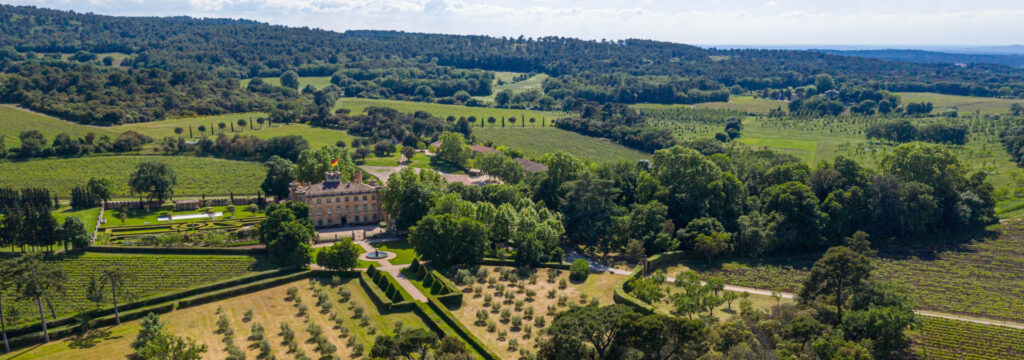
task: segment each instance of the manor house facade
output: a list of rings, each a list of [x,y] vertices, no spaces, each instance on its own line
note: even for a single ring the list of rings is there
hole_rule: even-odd
[[[364,184],[361,172],[357,171],[350,182],[342,182],[340,172],[327,172],[325,181],[313,184],[291,183],[289,199],[306,203],[310,210],[310,217],[314,226],[320,228],[338,227],[350,225],[375,224],[386,219],[380,204],[380,188],[374,180]]]

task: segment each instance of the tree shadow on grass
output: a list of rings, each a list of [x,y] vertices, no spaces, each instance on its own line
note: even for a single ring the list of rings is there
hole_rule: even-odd
[[[97,345],[99,342],[109,340],[121,338],[123,336],[111,336],[110,328],[104,328],[102,329],[97,329],[91,330],[82,335],[71,338],[69,341],[68,347],[72,349],[82,349],[91,348]]]

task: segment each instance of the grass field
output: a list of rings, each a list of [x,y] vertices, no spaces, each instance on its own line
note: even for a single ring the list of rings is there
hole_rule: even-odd
[[[155,161],[167,163],[176,171],[178,184],[174,189],[175,196],[184,196],[242,194],[254,194],[259,190],[259,186],[265,176],[265,168],[259,163],[187,156],[93,156],[78,158],[53,158],[20,162],[0,161],[0,184],[16,188],[33,187],[44,187],[63,198],[69,197],[73,187],[86,184],[91,177],[105,177],[111,180],[115,187],[115,197],[138,197],[130,193],[128,181],[137,164],[146,161]]]
[[[535,123],[527,123],[527,127],[540,127],[543,118],[550,124],[551,120],[560,118],[565,115],[559,112],[478,107],[469,107],[465,106],[397,100],[389,100],[354,98],[342,98],[336,106],[348,109],[353,113],[363,113],[365,108],[373,106],[380,107],[389,107],[405,113],[413,113],[417,111],[425,111],[443,120],[449,116],[462,117],[474,116],[485,119],[492,116],[498,119],[497,126],[500,126],[500,119],[509,117],[524,118],[536,118]],[[515,124],[521,127],[522,123]],[[479,121],[475,125],[479,126]]]
[[[85,291],[91,277],[97,277],[102,270],[115,266],[121,268],[128,276],[127,284],[137,299],[168,293],[217,281],[242,276],[256,271],[265,270],[272,265],[261,259],[248,256],[220,256],[112,254],[86,253],[79,255],[63,255],[51,260],[53,265],[63,270],[67,278],[66,286],[67,296],[52,298],[53,304],[59,316],[69,315],[78,311],[91,308],[96,305],[86,299]],[[33,303],[22,301],[9,302],[11,294],[5,292],[5,305],[16,311],[20,316],[6,318],[9,326],[16,327],[22,324],[38,322]],[[110,297],[106,296],[103,306],[111,306]]]
[[[621,160],[633,161],[650,158],[651,154],[631,149],[609,141],[586,136],[552,127],[542,128],[474,128],[474,135],[483,142],[493,142],[497,145],[504,145],[520,150],[527,158],[538,158],[546,153],[551,153],[557,150],[563,150],[582,159],[598,163]]]
[[[219,308],[229,320],[234,333],[234,341],[246,354],[247,358],[258,359],[258,349],[249,346],[256,342],[249,339],[252,325],[259,322],[266,330],[265,335],[271,345],[272,353],[277,359],[291,359],[295,357],[282,342],[280,323],[287,323],[294,332],[299,350],[314,358],[319,358],[307,329],[306,320],[321,327],[330,343],[337,347],[339,357],[347,359],[356,357],[348,344],[350,340],[365,347],[363,355],[367,355],[378,334],[392,334],[397,323],[409,328],[427,328],[421,318],[411,312],[382,314],[361,288],[357,279],[342,279],[339,285],[331,284],[325,279],[312,284],[304,280],[220,301],[175,311],[160,317],[165,324],[165,330],[174,335],[196,339],[198,343],[207,345],[209,349],[202,359],[224,359],[227,355],[222,335],[215,332]],[[126,358],[133,353],[129,345],[138,334],[140,321],[132,321],[119,326],[111,327],[95,332],[91,343],[72,338],[14,352],[0,359],[102,359]],[[319,311],[312,288],[320,288],[329,295],[332,310],[344,319],[343,328],[338,328],[328,315]],[[289,287],[298,288],[298,296],[310,309],[307,316],[299,316],[293,301],[285,301]],[[353,317],[353,305],[362,308],[367,319],[365,325]],[[341,303],[338,293],[342,289],[349,291],[352,297],[348,303]],[[253,310],[253,319],[243,322],[243,314],[248,310]],[[344,328],[348,336],[340,336]],[[372,334],[371,327],[376,329]]]
[[[122,125],[113,128],[121,131],[132,130],[145,134],[157,139],[169,136],[177,136],[173,130],[179,127],[184,130],[182,136],[189,137],[189,129],[191,125],[193,138],[198,138],[202,136],[215,136],[223,133],[217,127],[218,122],[223,122],[227,124],[234,123],[241,118],[249,122],[259,117],[267,115],[263,113],[241,113],[235,114],[208,116],[189,118],[178,118],[146,123]],[[335,146],[339,140],[350,143],[355,137],[341,130],[314,127],[304,124],[264,124],[262,128],[257,124],[253,124],[252,130],[247,126],[243,129],[235,125],[236,130],[231,132],[230,127],[223,132],[226,136],[243,135],[251,135],[266,139],[274,137],[297,135],[302,137],[309,141],[311,147],[330,146]],[[206,133],[201,133],[197,130],[199,125],[204,125],[207,129]],[[216,129],[211,135],[210,129]]]
[[[495,94],[506,89],[516,93],[532,89],[542,90],[542,84],[549,76],[546,74],[536,74],[522,81],[514,82],[512,80],[514,76],[522,75],[522,73],[506,72],[496,72],[495,84],[492,87],[492,94],[488,96],[481,96],[473,97],[479,100],[489,101],[493,101]],[[500,78],[504,83],[499,85],[497,82]]]
[[[63,224],[65,218],[73,216],[79,218],[85,226],[86,230],[91,234],[99,218],[99,208],[94,208],[79,210],[73,210],[68,206],[52,212],[58,223]]]
[[[932,93],[917,93],[907,92],[898,94],[901,98],[901,103],[906,104],[912,102],[930,102],[934,104],[934,113],[940,113],[946,110],[957,109],[961,115],[971,113],[978,112],[982,114],[1008,114],[1010,107],[1013,103],[1020,103],[1024,104],[1024,100],[1016,99],[1005,99],[982,97],[978,97],[951,95]]]
[[[330,84],[331,76],[327,76],[325,77],[299,77],[299,85],[298,89],[300,91],[308,85],[311,85],[318,89],[325,87]],[[264,77],[263,79],[265,83],[277,86],[281,86],[280,77]],[[242,88],[246,88],[252,79],[244,79],[240,81]]]
[[[119,132],[105,127],[88,126],[66,121],[45,115],[28,111],[9,105],[0,105],[0,136],[4,136],[5,147],[11,148],[20,146],[19,134],[24,131],[35,130],[42,132],[48,142],[52,142],[53,138],[60,133],[67,133],[73,138],[81,137],[90,132],[95,133],[97,137],[104,135],[116,136]]]

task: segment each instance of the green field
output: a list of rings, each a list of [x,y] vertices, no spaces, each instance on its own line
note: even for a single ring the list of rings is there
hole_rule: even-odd
[[[1010,107],[1013,103],[1019,103],[1024,104],[1024,100],[1018,99],[1007,99],[951,95],[932,93],[916,93],[909,92],[905,93],[898,93],[904,105],[913,102],[930,102],[934,104],[934,113],[940,113],[946,110],[957,109],[961,115],[978,112],[982,114],[1008,114]]]
[[[462,117],[474,116],[485,119],[492,116],[498,119],[496,125],[500,127],[500,121],[501,117],[531,118],[535,118],[535,123],[527,123],[527,127],[535,126],[540,127],[543,118],[550,124],[551,120],[565,117],[564,113],[548,111],[508,109],[483,107],[469,107],[465,106],[397,100],[388,100],[357,98],[342,98],[336,106],[348,109],[353,113],[363,113],[365,108],[373,106],[380,107],[389,107],[405,113],[413,113],[417,111],[425,111],[439,118],[445,119],[449,116]],[[522,123],[515,124],[521,127]],[[479,126],[479,122],[474,125]],[[511,126],[507,122],[506,126]]]
[[[597,163],[621,160],[633,161],[650,158],[651,154],[631,149],[607,140],[603,140],[552,127],[542,128],[474,128],[474,135],[482,142],[493,142],[497,145],[507,146],[520,150],[527,158],[538,158],[544,154],[562,150],[574,155],[581,159]]]
[[[226,256],[158,255],[118,254],[85,253],[81,255],[72,255],[60,256],[51,261],[53,265],[63,270],[68,280],[66,284],[67,296],[52,298],[55,309],[60,316],[96,306],[85,298],[85,293],[90,277],[96,277],[102,270],[115,266],[121,268],[128,276],[127,282],[136,299],[140,299],[185,289],[217,281],[241,276],[257,271],[270,269],[271,265],[260,259],[248,256]],[[5,292],[5,305],[17,309],[22,316],[7,319],[9,327],[38,321],[34,308],[30,302],[20,301],[8,303],[10,294]],[[109,297],[102,305],[109,306]]]
[[[694,107],[700,109],[722,109],[743,111],[752,114],[765,114],[774,109],[781,107],[783,111],[788,112],[788,103],[786,102],[761,98],[755,98],[751,96],[730,96],[729,102],[714,102],[695,104]]]
[[[751,96],[735,96],[730,96],[729,101],[725,102],[716,102],[700,103],[691,105],[681,104],[665,104],[643,103],[630,105],[637,109],[660,109],[683,108],[710,109],[733,110],[742,111],[749,114],[763,115],[774,109],[781,107],[784,111],[788,112],[788,103],[781,101],[759,98],[755,98]]]
[[[300,77],[298,90],[303,90],[307,85],[311,85],[318,89],[325,87],[330,84],[331,77],[327,76],[325,77]],[[263,79],[265,83],[277,86],[281,86],[280,77],[264,77]],[[251,79],[244,79],[239,82],[243,88],[247,87]]]
[[[91,236],[99,217],[99,208],[94,208],[79,210],[73,210],[69,207],[63,207],[60,209],[52,212],[58,223],[63,224],[65,218],[74,216],[79,218],[85,226],[85,228]]]
[[[522,75],[522,73],[506,72],[497,72],[495,78],[495,82],[492,88],[492,94],[488,96],[478,96],[473,98],[485,101],[494,101],[494,94],[507,89],[515,93],[533,89],[542,90],[542,84],[549,76],[546,74],[536,74],[522,81],[514,82],[512,80],[514,76]],[[497,80],[501,80],[505,83],[499,85]]]
[[[19,134],[24,131],[35,130],[41,131],[48,141],[52,141],[55,136],[60,133],[66,133],[75,138],[81,137],[92,131],[97,136],[105,135],[116,136],[119,132],[105,127],[87,126],[69,122],[45,115],[28,111],[8,105],[0,105],[0,136],[4,136],[5,147],[11,148],[20,146]]]
[[[0,184],[16,188],[35,187],[43,187],[63,198],[69,197],[73,187],[86,184],[91,177],[105,177],[111,180],[115,187],[115,197],[138,198],[131,194],[127,184],[130,176],[138,164],[144,161],[157,161],[167,163],[176,171],[178,184],[174,189],[175,196],[219,195],[238,194],[255,194],[259,189],[259,185],[265,176],[265,168],[259,163],[187,156],[93,156],[77,158],[53,158],[20,162],[0,161]]]

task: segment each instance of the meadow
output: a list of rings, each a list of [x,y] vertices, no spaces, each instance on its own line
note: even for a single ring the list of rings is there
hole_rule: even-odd
[[[77,210],[71,209],[70,206],[62,206],[61,208],[51,212],[58,223],[63,224],[66,218],[71,217],[78,217],[85,226],[85,229],[91,234],[98,220],[100,209],[98,208],[93,208]]]
[[[516,93],[532,89],[542,90],[542,83],[550,76],[542,73],[536,74],[521,81],[513,81],[513,77],[523,75],[522,73],[508,72],[496,72],[494,85],[492,85],[492,94],[487,96],[479,96],[473,97],[479,100],[494,102],[494,94],[504,90],[509,90]],[[497,84],[499,79],[504,83]]]
[[[922,93],[907,92],[898,94],[901,98],[901,103],[906,104],[912,102],[929,102],[933,103],[935,113],[941,113],[948,110],[956,109],[961,115],[973,113],[988,114],[992,115],[997,114],[1008,114],[1010,107],[1013,103],[1019,103],[1024,104],[1024,100],[965,96],[939,94],[935,93]]]
[[[120,268],[127,276],[125,289],[130,289],[131,297],[139,300],[222,280],[239,277],[255,272],[269,269],[275,266],[262,259],[248,256],[163,255],[85,253],[79,254],[58,255],[47,261],[64,272],[67,277],[66,288],[66,296],[52,298],[53,304],[59,317],[97,306],[86,298],[86,288],[91,277],[98,278],[103,270],[114,267]],[[5,293],[5,304],[10,311],[7,319],[9,328],[39,321],[33,303],[26,301],[12,301],[12,294]],[[109,296],[100,304],[104,307],[112,306]],[[122,297],[122,304],[126,302]]]
[[[202,359],[225,359],[227,355],[224,339],[226,335],[218,332],[217,321],[223,314],[233,332],[234,343],[245,353],[247,358],[261,359],[256,339],[251,337],[253,324],[259,324],[266,329],[263,337],[270,343],[270,354],[279,359],[292,359],[299,351],[315,358],[319,358],[313,337],[309,331],[311,323],[317,325],[341,358],[354,358],[367,355],[377,335],[392,335],[398,326],[409,328],[427,328],[423,320],[412,312],[382,314],[366,294],[355,277],[335,282],[327,279],[303,280],[211,303],[179,310],[160,316],[166,331],[177,336],[189,337],[209,347]],[[127,358],[134,352],[129,346],[139,332],[141,319],[95,331],[90,342],[69,338],[14,352],[0,358],[5,360],[56,359]],[[297,352],[293,352],[285,345],[281,324],[287,324],[294,334]],[[317,292],[327,295],[329,312],[319,312]],[[300,314],[298,302],[311,309]],[[349,299],[343,302],[340,295],[342,291],[349,293]],[[296,297],[292,299],[287,292],[291,288],[296,289]],[[340,321],[332,321],[330,313],[335,313]],[[357,319],[355,315],[357,310],[364,315]],[[253,312],[250,319],[244,315],[249,311]]]
[[[526,127],[540,127],[543,121],[549,124],[553,121],[566,115],[560,112],[531,110],[478,107],[471,107],[460,105],[441,104],[399,100],[392,100],[357,98],[346,98],[340,99],[336,107],[348,109],[353,113],[363,113],[365,108],[373,106],[380,107],[389,107],[405,113],[413,113],[417,111],[425,111],[443,120],[449,116],[464,117],[474,116],[485,119],[492,116],[499,120],[495,125],[500,126],[501,117],[507,118],[512,117],[529,119],[534,117],[535,123],[526,123]],[[520,121],[517,126],[522,127],[523,125]],[[487,126],[494,126],[488,122]],[[473,125],[479,126],[479,122]]]
[[[540,158],[543,154],[563,150],[581,159],[597,163],[622,160],[633,161],[644,159],[650,159],[651,154],[632,149],[610,141],[587,136],[553,127],[541,128],[474,128],[473,134],[483,143],[492,142],[496,145],[503,145],[520,150],[526,158]]]
[[[104,212],[105,226],[128,226],[152,224],[166,224],[166,221],[158,221],[157,218],[166,212],[162,210],[155,210],[147,211],[143,209],[127,209],[126,219],[124,223],[121,222],[120,217],[121,209],[108,209]],[[214,213],[221,212],[223,215],[215,219],[243,219],[253,217],[262,216],[261,211],[251,212],[244,206],[236,206],[234,215],[229,211],[227,206],[216,206],[211,208]],[[211,220],[206,217],[201,218],[183,219],[179,219],[178,217],[194,214],[206,214],[205,209],[200,209],[195,211],[174,211],[172,219],[174,223],[185,223],[198,221]]]
[[[177,184],[174,189],[174,196],[227,195],[231,193],[253,195],[259,190],[259,186],[265,176],[265,168],[258,163],[189,156],[92,156],[76,158],[53,158],[24,161],[0,161],[0,184],[16,188],[35,187],[43,187],[63,198],[69,197],[72,189],[76,186],[84,186],[91,177],[110,179],[115,187],[114,196],[120,198],[137,198],[138,194],[132,194],[128,186],[128,180],[138,164],[145,161],[156,161],[168,164],[177,173]]]
[[[299,85],[298,90],[303,90],[307,85],[311,85],[316,88],[319,89],[331,84],[331,76],[326,76],[324,77],[299,77]],[[265,83],[276,86],[281,86],[280,77],[265,77],[262,78]],[[248,86],[252,79],[242,79],[239,84],[244,88]]]
[[[4,136],[4,145],[9,148],[20,146],[19,134],[24,131],[35,130],[40,131],[50,143],[58,133],[66,133],[75,138],[81,137],[92,131],[98,137],[102,135],[116,136],[118,132],[106,127],[90,126],[69,122],[46,115],[29,111],[10,105],[0,105],[0,136]]]

